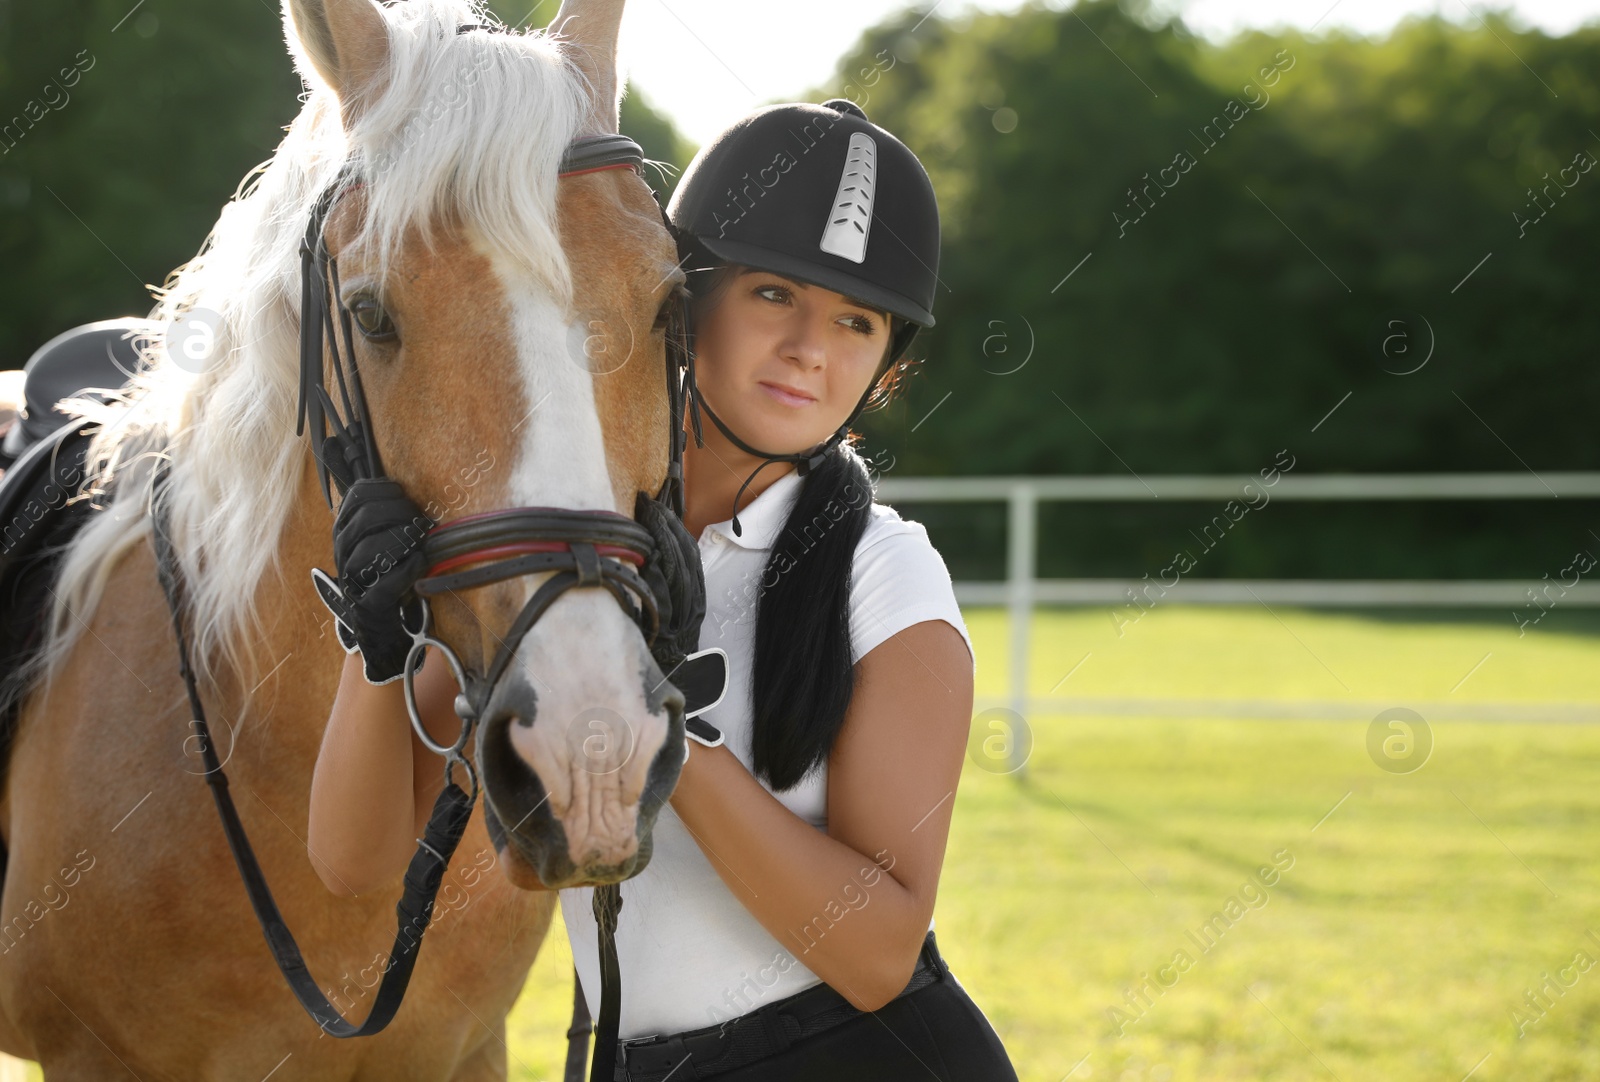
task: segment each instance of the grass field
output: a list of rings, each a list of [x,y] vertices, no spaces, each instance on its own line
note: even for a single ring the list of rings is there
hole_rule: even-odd
[[[1578,971],[1600,956],[1600,725],[1471,721],[1471,714],[1600,705],[1600,620],[1558,609],[1522,638],[1507,614],[1340,613],[1168,607],[1156,609],[1118,636],[1104,610],[1049,611],[1034,622],[1032,693],[1074,697],[1072,713],[1028,718],[1035,745],[1023,778],[966,767],[936,914],[941,944],[955,972],[1001,1033],[1024,1082],[1219,1080],[1417,1080],[1503,1082],[1600,1080],[1600,968]],[[1425,764],[1409,774],[1382,770],[1368,750],[1369,715],[1331,721],[1168,716],[1167,704],[1201,702],[1331,706],[1412,706],[1429,722],[1435,746]],[[558,1080],[570,1003],[570,953],[558,919],[508,1024],[512,1079]],[[1007,653],[1005,613],[974,609],[967,617],[979,654],[979,695],[1003,694]],[[1524,996],[1568,968],[1537,1011]],[[1255,873],[1275,857],[1281,869],[1264,888]],[[1152,701],[1147,716],[1127,713],[1128,700]],[[1121,714],[1084,714],[1085,701]]]
[[[1433,755],[1413,774],[1381,771],[1367,751],[1367,722],[1072,716],[1030,717],[1035,746],[1023,781],[968,766],[962,781],[936,915],[941,944],[955,972],[998,1028],[1023,1080],[1436,1080],[1594,1080],[1600,1076],[1600,968],[1577,973],[1538,1020],[1524,993],[1584,955],[1600,961],[1600,725],[1432,721]],[[1600,704],[1600,623],[1557,610],[1521,639],[1507,615],[1418,615],[1158,608],[1118,638],[1103,609],[1044,613],[1036,620],[1031,690],[1042,697],[1085,657],[1056,695],[1101,698],[1317,701],[1415,706],[1426,720],[1428,704]],[[557,1079],[570,998],[570,956],[558,923],[511,1018],[512,1078]],[[979,694],[1001,695],[1006,671],[1005,613],[975,609],[967,615],[979,656]],[[1200,930],[1233,896],[1243,914],[1219,935]],[[1276,852],[1283,869],[1272,887],[1243,887]],[[1144,1007],[1123,997],[1148,972]],[[1192,959],[1182,972],[1172,965],[1179,950]]]

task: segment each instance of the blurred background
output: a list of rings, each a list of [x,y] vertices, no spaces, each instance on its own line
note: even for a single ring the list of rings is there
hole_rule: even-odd
[[[1600,552],[1600,302],[1600,3],[1116,2],[903,6],[891,0],[776,5],[636,0],[625,22],[623,127],[657,160],[663,200],[700,141],[765,102],[848,96],[918,153],[935,181],[944,221],[936,326],[913,347],[923,363],[903,395],[861,425],[882,498],[927,525],[953,573],[978,650],[980,699],[937,911],[941,945],[1030,1082],[1094,1079],[1597,1079],[1600,1066],[1600,883],[1593,856],[1600,819],[1600,596],[1592,581]],[[150,289],[195,253],[248,170],[270,156],[300,104],[276,5],[268,0],[0,0],[0,367],[19,368],[41,343],[78,323],[150,310]],[[507,1030],[511,1078],[559,1075],[571,955],[557,923]],[[495,2],[507,23],[543,26],[556,3]],[[83,72],[70,90],[51,84],[65,63]]]

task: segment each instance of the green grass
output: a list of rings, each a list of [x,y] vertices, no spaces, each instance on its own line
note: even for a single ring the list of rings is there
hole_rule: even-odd
[[[1025,1082],[1211,1080],[1425,1080],[1491,1082],[1600,1079],[1600,965],[1587,972],[1519,1039],[1513,1016],[1527,990],[1583,952],[1600,962],[1600,901],[1600,726],[1432,720],[1433,756],[1411,775],[1381,771],[1367,753],[1367,722],[1077,716],[1029,717],[1035,749],[1022,779],[966,765],[936,914],[941,944],[955,972],[996,1026]],[[1314,701],[1404,705],[1439,703],[1600,703],[1600,623],[1559,609],[1523,638],[1505,613],[1455,615],[1159,607],[1118,637],[1104,609],[1041,613],[1035,622],[1031,693],[1093,698]],[[558,918],[508,1024],[512,1079],[558,1080],[571,995],[571,955]],[[1294,859],[1259,909],[1248,909],[1207,954],[1187,938],[1280,849]],[[1007,671],[1006,613],[979,609],[967,615],[979,656],[979,695],[1002,695]],[[1130,1009],[1123,991],[1185,949],[1194,963],[1140,1013]],[[1114,1006],[1140,1016],[1119,1037],[1106,1012]]]
[[[956,973],[999,1030],[1024,1082],[1080,1080],[1460,1080],[1479,1063],[1473,1082],[1600,1079],[1600,966],[1589,971],[1519,1040],[1512,1013],[1528,988],[1584,950],[1600,962],[1600,880],[1593,849],[1600,832],[1600,726],[1433,721],[1433,758],[1412,775],[1382,772],[1366,753],[1366,723],[1071,717],[1029,718],[1036,743],[1024,781],[967,765],[936,913],[942,946]],[[1043,696],[1088,653],[1090,657],[1056,695],[1190,699],[1267,699],[1366,702],[1600,702],[1600,627],[1559,609],[1521,639],[1510,617],[1340,613],[1170,607],[1153,611],[1119,639],[1105,610],[1051,611],[1035,620],[1031,691]],[[557,923],[511,1019],[514,1078],[557,1079],[570,993],[570,953]],[[1207,954],[1186,939],[1276,851],[1287,849],[1295,863]],[[1195,961],[1119,1038],[1107,1016],[1126,988],[1186,948]],[[967,615],[979,656],[979,694],[1005,692],[1006,614],[978,609]]]
[[[1051,610],[1034,621],[1030,693],[1043,696],[1089,653],[1089,659],[1055,693],[1061,696],[1101,696],[1348,701],[1600,702],[1600,665],[1595,665],[1600,621],[1587,614],[1556,610],[1521,637],[1509,613],[1316,612],[1255,608],[1159,607],[1117,632],[1107,609]],[[999,609],[972,610],[966,618],[979,653],[978,695],[1004,695],[1008,678],[1007,615]],[[1460,681],[1487,655],[1491,655],[1464,683]]]

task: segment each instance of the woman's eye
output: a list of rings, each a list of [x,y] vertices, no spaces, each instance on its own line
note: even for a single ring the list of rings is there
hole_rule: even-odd
[[[369,297],[362,297],[355,300],[349,307],[351,315],[361,333],[370,340],[379,341],[393,339],[396,335],[397,331],[388,313],[378,301]]]
[[[865,316],[858,315],[849,318],[852,326],[861,333],[869,336],[874,333],[876,326],[873,320]]]
[[[786,287],[775,285],[758,286],[755,291],[760,297],[780,303],[787,301],[790,292]],[[767,294],[779,294],[780,296],[774,297]]]

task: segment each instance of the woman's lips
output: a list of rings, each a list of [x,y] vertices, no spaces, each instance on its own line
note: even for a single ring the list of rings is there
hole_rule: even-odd
[[[786,388],[782,385],[761,381],[759,385],[773,398],[783,404],[793,407],[801,407],[812,404],[816,401],[814,397]]]

